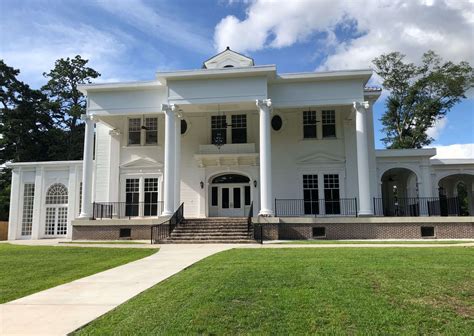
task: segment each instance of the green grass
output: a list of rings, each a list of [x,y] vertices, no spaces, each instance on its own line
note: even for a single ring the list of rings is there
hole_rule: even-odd
[[[387,240],[379,241],[368,241],[360,240],[356,241],[338,240],[294,240],[292,241],[287,241],[275,243],[276,244],[453,244],[474,243],[474,241],[460,240],[447,240],[443,241],[437,240],[409,241],[391,241]]]
[[[302,334],[399,335],[439,334],[474,335],[473,313],[474,309],[474,249],[462,247],[445,248],[381,249],[336,248],[318,249],[234,249],[209,257],[148,290],[78,331],[78,335],[243,335],[298,335]]]
[[[155,253],[157,249],[100,248],[29,246],[25,246],[5,244],[0,244],[0,303],[7,302],[36,292],[62,284],[133,261]]]
[[[91,244],[89,245],[100,244],[112,244],[110,245],[118,244],[122,245],[123,244],[146,244],[150,242],[127,241],[72,241],[70,242],[61,242],[61,244],[82,244],[86,245]]]

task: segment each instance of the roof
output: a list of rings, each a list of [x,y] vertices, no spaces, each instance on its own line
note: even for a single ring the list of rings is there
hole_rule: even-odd
[[[423,148],[421,149],[390,149],[376,150],[376,157],[384,157],[388,158],[401,157],[421,157],[419,156],[427,157],[431,157],[436,155],[436,148]]]

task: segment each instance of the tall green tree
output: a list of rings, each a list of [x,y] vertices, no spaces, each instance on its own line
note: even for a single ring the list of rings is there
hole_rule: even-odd
[[[100,76],[98,72],[87,66],[88,60],[84,59],[78,54],[73,58],[60,59],[56,61],[53,69],[48,73],[43,74],[48,80],[47,84],[42,87],[43,93],[47,95],[49,102],[49,107],[56,127],[64,132],[64,140],[61,144],[63,151],[63,160],[73,160],[82,159],[83,149],[84,125],[80,119],[81,114],[86,114],[86,98],[78,89],[78,85],[82,84],[91,83],[91,80]]]
[[[398,52],[394,52],[382,55],[374,59],[375,71],[383,80],[382,86],[390,92],[386,102],[386,110],[381,119],[385,136],[382,140],[388,148],[396,149],[403,148],[420,148],[430,144],[433,140],[427,133],[427,129],[434,126],[437,121],[443,118],[452,108],[464,98],[467,90],[473,86],[473,68],[466,62],[454,63],[449,61],[445,62],[434,51],[428,51],[422,56],[421,65],[404,62],[405,55]]]

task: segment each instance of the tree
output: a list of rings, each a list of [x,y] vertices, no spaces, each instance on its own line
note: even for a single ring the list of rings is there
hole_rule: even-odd
[[[56,138],[47,132],[52,128],[52,121],[45,107],[47,98],[39,90],[32,90],[29,86],[17,79],[20,70],[10,67],[0,60],[0,166],[7,162],[24,161],[41,161],[53,159],[50,152],[50,145]],[[0,167],[0,214],[0,219],[7,219],[8,215],[10,184],[10,170]]]
[[[46,94],[49,100],[49,106],[51,114],[57,128],[64,132],[64,140],[61,144],[63,148],[63,160],[73,160],[82,159],[83,149],[84,125],[81,121],[80,116],[86,113],[86,100],[84,96],[78,89],[78,85],[87,83],[91,83],[91,80],[100,76],[98,72],[87,66],[88,60],[82,59],[80,55],[77,55],[73,58],[60,59],[56,61],[53,69],[48,73],[43,74],[48,80],[47,84],[42,87],[42,91]]]
[[[427,130],[448,113],[453,106],[465,98],[465,92],[473,86],[474,81],[473,68],[466,62],[455,63],[451,62],[444,62],[434,51],[428,51],[423,55],[421,66],[404,62],[405,55],[398,52],[386,54],[374,59],[375,71],[383,80],[383,87],[391,92],[386,101],[386,110],[381,119],[386,137],[382,140],[388,148],[396,149],[401,148],[421,148],[430,144],[434,140],[427,135]]]

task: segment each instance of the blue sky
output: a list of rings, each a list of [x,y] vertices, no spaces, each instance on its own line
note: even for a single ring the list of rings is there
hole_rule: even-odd
[[[447,59],[455,61],[467,60],[474,65],[474,51],[472,47],[474,26],[473,3],[467,0],[451,1],[422,0],[416,1],[354,0],[350,1],[335,0],[251,1],[197,0],[193,1],[101,0],[0,0],[0,11],[6,13],[0,23],[0,55],[8,64],[22,70],[21,78],[36,88],[44,83],[43,72],[49,70],[56,59],[79,54],[90,60],[90,64],[102,74],[101,81],[124,81],[153,79],[155,71],[200,68],[203,61],[227,46],[253,57],[257,64],[276,64],[279,72],[292,72],[365,68],[370,66],[370,60],[382,53],[398,50],[405,53],[409,61],[417,61],[423,52],[431,48]],[[474,144],[474,101],[471,97],[455,107],[444,121],[431,130],[436,139],[434,145]],[[384,103],[381,99],[375,106],[375,117],[377,148],[383,148],[379,119],[384,109]],[[472,146],[456,148],[474,156]]]

